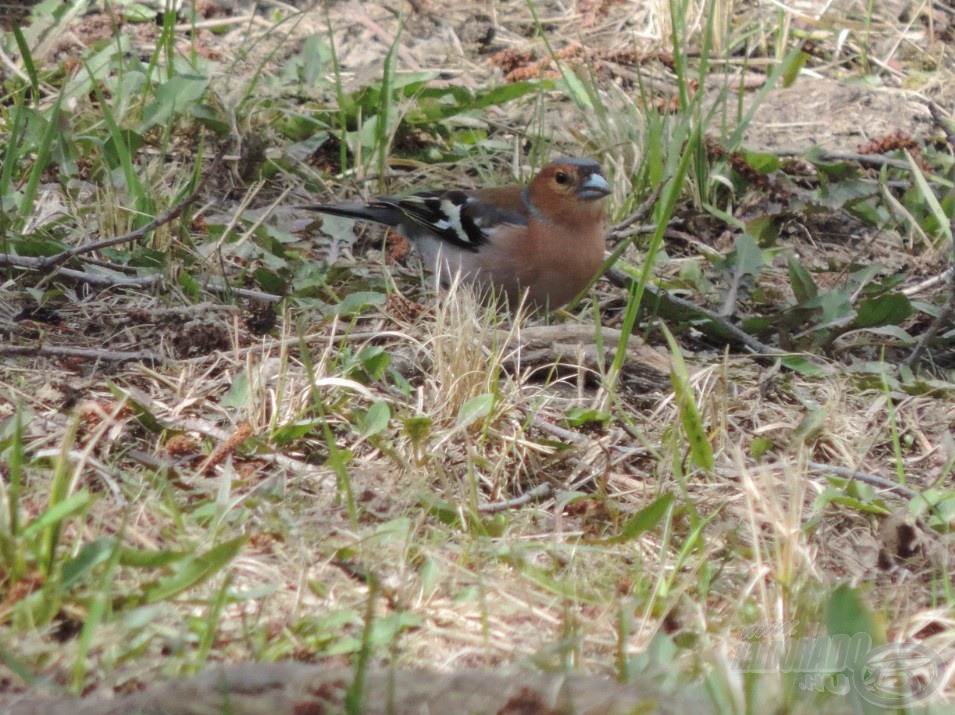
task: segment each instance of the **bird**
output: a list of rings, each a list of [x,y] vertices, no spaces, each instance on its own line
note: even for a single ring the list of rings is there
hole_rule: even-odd
[[[612,191],[598,163],[590,158],[562,157],[549,162],[527,185],[510,185],[467,190],[423,190],[400,197],[383,195],[365,203],[313,204],[302,207],[312,211],[388,225],[415,246],[427,268],[432,269],[446,285],[459,273],[464,281],[474,284],[484,294],[504,295],[512,311],[525,300],[529,310],[548,312],[566,304],[585,288],[598,271],[604,258],[605,238],[602,225],[604,200]]]

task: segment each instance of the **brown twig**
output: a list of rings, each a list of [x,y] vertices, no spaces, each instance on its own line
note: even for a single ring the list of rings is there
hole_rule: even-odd
[[[90,272],[66,268],[60,268],[57,275],[91,285],[104,288],[113,287],[147,289],[162,287],[165,283],[165,277],[159,274],[149,276],[129,277]],[[270,302],[280,302],[284,296],[256,290],[230,286],[227,282],[211,278],[203,282],[203,286],[207,291],[220,294],[225,293],[248,299],[258,299]],[[0,253],[0,265],[5,265],[34,270],[42,269],[43,258],[18,256]],[[93,261],[83,258],[82,260],[117,271],[122,271],[124,267],[110,264],[104,261]]]
[[[373,20],[368,15],[359,3],[354,2],[349,5],[352,10],[352,20],[368,29],[380,42],[386,46],[391,47],[395,42],[395,37]],[[407,66],[413,71],[422,71],[421,67],[409,50],[404,45],[399,45],[397,50],[398,55]]]
[[[841,478],[862,482],[874,487],[893,491],[901,496],[912,499],[918,496],[917,492],[895,482],[873,474],[852,469],[815,462],[809,462],[809,466],[816,471],[829,472]]]
[[[879,168],[886,166],[906,170],[911,170],[911,165],[904,160],[892,158],[877,154],[867,154],[852,152],[833,152],[823,151],[814,157],[824,161],[837,161],[854,162]],[[806,153],[807,149],[777,149],[766,152],[778,156],[785,157],[792,156],[801,156]]]
[[[636,234],[645,232],[643,225],[635,229],[634,226],[644,221],[651,213],[659,198],[660,192],[659,187],[640,205],[632,215],[612,228],[605,238],[612,244]],[[652,226],[649,230],[654,230],[656,226]]]
[[[681,313],[687,313],[705,318],[725,332],[725,335],[717,335],[714,330],[709,333],[711,337],[716,337],[740,344],[760,355],[770,357],[777,357],[785,354],[779,350],[763,343],[751,336],[724,317],[714,312],[683,299],[675,296],[664,290],[648,284],[644,289],[647,295],[662,306]],[[623,272],[615,268],[611,268],[604,274],[612,283],[620,287],[629,289],[633,280]],[[650,311],[648,307],[641,307],[645,311]],[[699,328],[705,331],[705,325]]]
[[[519,496],[511,499],[488,503],[478,507],[479,513],[496,513],[518,507],[522,506],[532,501],[549,497],[553,492],[553,488],[551,484],[547,483],[543,483]]]
[[[948,281],[949,289],[947,300],[943,308],[920,337],[915,347],[904,362],[909,368],[913,368],[920,360],[928,345],[943,327],[953,320],[955,316],[955,281],[950,273]]]
[[[147,351],[118,351],[102,349],[49,345],[22,346],[14,345],[0,345],[0,355],[17,356],[37,356],[81,358],[114,362],[138,361],[156,363],[162,363],[163,359],[160,355]]]
[[[59,268],[58,275],[91,285],[102,287],[120,287],[151,288],[161,283],[164,278],[160,275],[141,277],[128,277],[112,276],[105,274],[91,273],[73,269]],[[4,265],[33,270],[40,270],[44,268],[45,258],[17,256],[10,254],[0,253],[0,265]]]

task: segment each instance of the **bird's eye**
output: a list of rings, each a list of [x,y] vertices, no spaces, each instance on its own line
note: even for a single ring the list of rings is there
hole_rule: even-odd
[[[555,175],[555,179],[558,184],[563,185],[568,183],[569,179],[568,175],[562,171],[558,171]]]

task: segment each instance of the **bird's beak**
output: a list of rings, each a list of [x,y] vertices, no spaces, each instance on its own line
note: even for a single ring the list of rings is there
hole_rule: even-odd
[[[590,200],[599,199],[609,195],[612,191],[611,187],[603,176],[597,173],[592,173],[581,185],[576,193],[579,199]]]

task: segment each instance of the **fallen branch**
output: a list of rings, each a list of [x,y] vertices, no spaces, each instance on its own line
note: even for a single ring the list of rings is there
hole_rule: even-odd
[[[162,363],[163,359],[160,355],[147,351],[117,351],[104,349],[82,348],[44,344],[32,346],[0,345],[0,355],[17,356],[38,356],[91,359],[99,361],[116,362],[138,361],[150,363]]]
[[[535,500],[548,498],[553,492],[553,488],[551,484],[547,483],[543,483],[519,496],[511,499],[480,505],[477,510],[481,513],[496,513],[525,505],[526,504]]]
[[[759,355],[770,357],[779,357],[785,353],[762,342],[751,336],[724,317],[714,312],[671,294],[648,283],[643,290],[653,301],[644,301],[641,311],[645,313],[654,312],[647,304],[656,300],[658,308],[668,309],[670,315],[664,317],[694,317],[703,318],[719,328],[723,334],[715,330],[707,330],[705,325],[699,326],[701,330],[711,337],[743,345]],[[604,274],[611,282],[619,287],[629,289],[633,279],[619,269],[611,268]]]
[[[127,277],[60,267],[58,271],[59,276],[101,288],[113,288],[111,287],[146,289],[162,288],[165,284],[165,277],[160,274],[149,276]],[[270,302],[280,302],[284,296],[256,290],[231,286],[228,282],[213,278],[203,281],[203,289],[218,294],[229,294],[248,299],[258,299]],[[0,253],[0,265],[6,265],[34,270],[41,270],[45,259],[34,257],[24,257]],[[94,264],[121,272],[124,267],[111,265],[101,261],[89,261]]]

